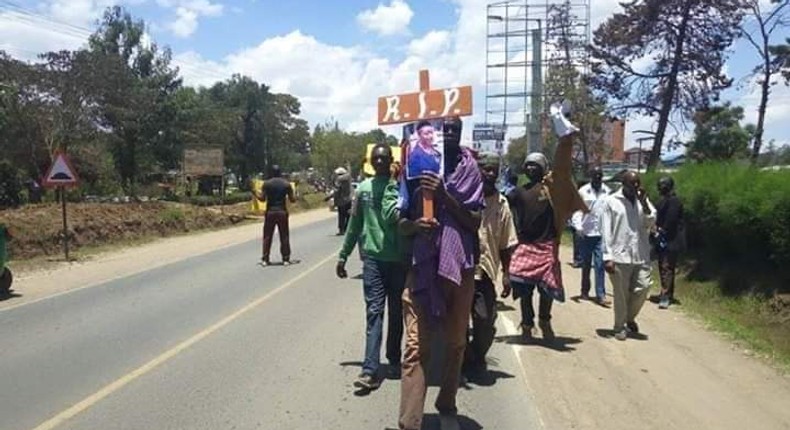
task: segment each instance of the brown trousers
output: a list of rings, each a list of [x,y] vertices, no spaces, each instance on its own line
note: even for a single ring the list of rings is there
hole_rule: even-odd
[[[403,308],[406,337],[402,367],[401,398],[399,424],[400,429],[409,430],[420,430],[422,423],[427,386],[426,371],[430,362],[431,337],[438,331],[429,326],[428,316],[415,300],[411,293],[414,280],[413,273],[408,274],[403,297]],[[467,330],[474,293],[474,270],[464,272],[460,286],[443,280],[440,286],[443,290],[447,306],[447,313],[441,323],[446,342],[445,363],[441,366],[442,373],[440,392],[434,405],[441,414],[456,414],[456,395],[459,387],[460,373],[467,341]]]

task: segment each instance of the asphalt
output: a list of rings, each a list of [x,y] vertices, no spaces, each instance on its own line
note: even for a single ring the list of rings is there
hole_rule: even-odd
[[[333,219],[298,227],[291,232],[293,258],[301,261],[289,267],[257,265],[260,243],[253,240],[110,282],[0,312],[0,429],[396,429],[400,382],[387,379],[378,391],[362,394],[351,385],[360,368],[364,344],[365,316],[360,279],[338,280],[334,275],[334,261],[341,238],[334,236]],[[539,427],[539,417],[513,345],[495,343],[489,356],[490,370],[486,378],[465,383],[457,397],[462,429],[526,430]],[[438,419],[432,407],[437,388],[429,388],[424,429],[439,429]],[[356,259],[348,264],[351,277],[360,273],[361,265]]]

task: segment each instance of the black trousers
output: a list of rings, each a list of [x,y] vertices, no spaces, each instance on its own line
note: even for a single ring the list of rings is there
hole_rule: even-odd
[[[345,234],[350,217],[350,212],[352,204],[350,203],[345,203],[337,206],[338,214],[338,230],[340,234]]]
[[[476,363],[483,363],[486,355],[493,343],[496,332],[495,322],[497,317],[496,304],[496,292],[494,284],[488,275],[484,273],[483,278],[479,280],[475,280],[475,290],[471,309],[472,321],[471,337],[467,349],[467,362]]]

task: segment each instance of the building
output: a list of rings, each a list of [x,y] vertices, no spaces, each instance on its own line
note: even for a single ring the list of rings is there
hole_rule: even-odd
[[[603,162],[616,163],[621,163],[625,161],[624,141],[625,139],[625,121],[621,119],[610,117],[603,122],[603,143],[604,153],[601,158]]]

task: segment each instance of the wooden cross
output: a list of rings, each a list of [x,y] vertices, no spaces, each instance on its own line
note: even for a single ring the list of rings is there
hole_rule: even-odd
[[[430,78],[428,70],[420,70],[419,75],[419,92],[379,97],[378,102],[378,124],[382,126],[414,122],[423,120],[443,118],[453,116],[467,116],[472,115],[472,86],[467,86],[430,90]],[[433,192],[422,191],[423,204],[423,217],[427,219],[434,218],[434,197]]]

